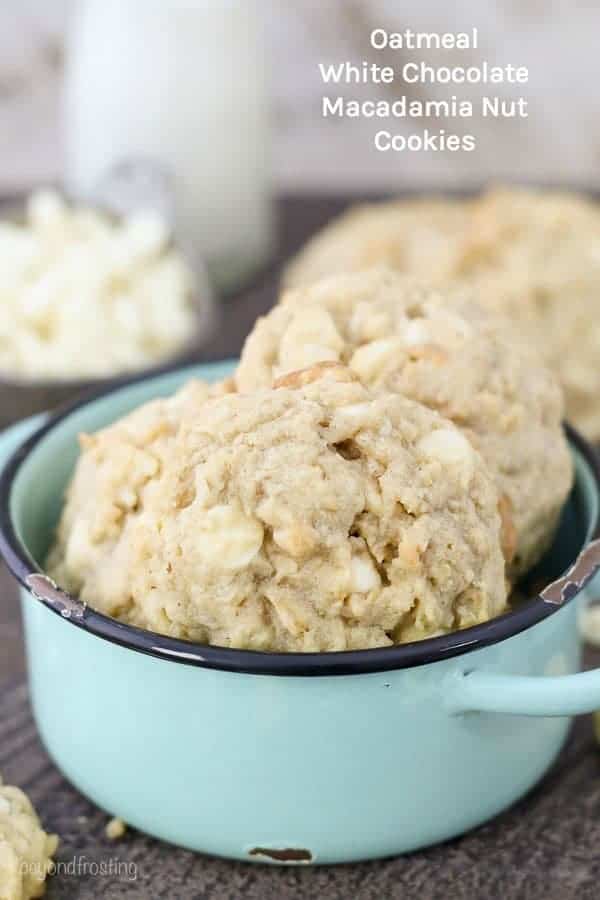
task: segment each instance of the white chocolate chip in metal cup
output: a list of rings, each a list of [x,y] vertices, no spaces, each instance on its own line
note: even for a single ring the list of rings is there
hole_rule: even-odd
[[[377,340],[359,347],[354,353],[349,364],[351,369],[362,379],[369,381],[379,377],[387,367],[394,365],[404,352],[402,342],[398,337]]]
[[[459,466],[464,470],[465,481],[469,481],[472,475],[474,464],[474,451],[467,438],[454,428],[439,428],[429,433],[419,441],[418,448],[427,458],[437,460],[442,464]]]
[[[200,469],[196,472],[194,481],[195,487],[195,502],[199,505],[207,505],[211,493],[208,482],[202,469]]]
[[[373,562],[366,554],[352,556],[351,564],[351,572],[352,590],[359,593],[366,593],[372,590],[379,588],[381,584],[381,579]]]
[[[339,360],[340,352],[345,344],[336,327],[332,316],[324,309],[314,306],[302,310],[302,315],[297,315],[293,317],[286,332],[283,336],[281,342],[281,358],[286,360],[288,368],[302,368],[316,363],[322,360]]]
[[[421,319],[408,319],[401,330],[400,335],[404,344],[409,347],[425,344],[431,341],[431,336],[430,331],[427,327],[425,321]]]
[[[198,547],[200,555],[210,560],[211,564],[228,571],[233,571],[241,569],[248,565],[260,550],[263,542],[263,526],[257,519],[245,515],[240,508],[232,505],[223,504],[215,506],[208,510],[203,518],[198,539]]]
[[[364,427],[372,425],[377,416],[374,411],[373,404],[368,402],[359,402],[345,405],[336,410],[334,421],[341,427],[349,430],[351,434],[354,434]]]

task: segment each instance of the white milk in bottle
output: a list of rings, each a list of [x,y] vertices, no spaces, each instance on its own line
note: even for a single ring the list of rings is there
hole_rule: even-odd
[[[66,186],[76,197],[91,199],[115,167],[131,171],[138,163],[156,167],[172,187],[174,215],[178,232],[207,263],[218,286],[230,290],[265,262],[271,248],[273,231],[264,61],[256,3],[251,0],[81,0],[74,15],[67,55],[65,95]]]

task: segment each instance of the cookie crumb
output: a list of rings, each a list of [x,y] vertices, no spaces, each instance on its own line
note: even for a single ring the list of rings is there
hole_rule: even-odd
[[[108,822],[105,828],[105,833],[108,839],[113,841],[118,840],[124,836],[126,831],[127,826],[123,820],[115,817]]]
[[[28,797],[17,787],[4,785],[0,776],[0,900],[28,900],[43,896],[46,879],[54,870],[53,858],[57,850],[59,841],[57,836],[48,834],[44,831],[37,814]]]

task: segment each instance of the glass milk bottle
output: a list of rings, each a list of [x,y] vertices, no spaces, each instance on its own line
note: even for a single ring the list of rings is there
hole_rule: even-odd
[[[230,290],[265,262],[271,248],[273,228],[269,183],[268,128],[261,41],[256,1],[250,0],[80,0],[75,13],[67,53],[65,96],[66,188],[77,197],[93,199],[112,170],[133,171],[138,163],[154,167],[172,187],[176,230],[206,263],[218,286]]]

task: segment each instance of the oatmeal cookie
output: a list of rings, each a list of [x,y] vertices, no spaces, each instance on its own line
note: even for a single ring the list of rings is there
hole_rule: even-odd
[[[125,516],[136,513],[142,492],[151,492],[168,457],[170,445],[177,434],[182,418],[195,415],[195,410],[211,397],[228,393],[232,388],[228,382],[209,384],[193,379],[172,396],[150,401],[122,418],[113,425],[92,435],[82,434],[79,440],[83,451],[71,489],[73,493],[89,496],[93,501],[85,505],[85,516],[81,516],[81,510],[71,504],[66,505],[59,527],[60,542],[68,542],[71,564],[81,577],[88,571],[96,571],[98,562],[111,544],[116,544]],[[79,591],[79,579],[72,578],[68,567],[61,575],[63,588],[75,592]],[[106,560],[100,571],[111,580],[110,560]],[[120,561],[116,555],[112,561],[116,578],[119,571]],[[51,550],[49,565],[54,568],[55,560]]]
[[[201,642],[267,651],[327,651],[375,647],[427,637],[482,622],[506,609],[506,591],[496,486],[480,456],[451,421],[399,394],[369,391],[346,367],[321,365],[286,377],[278,387],[221,396],[193,409],[181,422],[158,467],[148,467],[146,454],[128,460],[128,478],[123,478],[121,422],[84,441],[49,566],[51,576],[98,610],[148,629]],[[93,450],[98,441],[105,449],[101,460]],[[141,454],[145,440],[141,434],[135,439]]]
[[[323,278],[338,274],[346,274],[381,265],[419,277],[442,281],[455,272],[462,236],[470,233],[469,226],[468,205],[465,201],[439,197],[428,197],[421,199],[396,201],[353,206],[313,236],[286,268],[284,275],[284,288],[305,287]]]
[[[565,392],[567,417],[592,440],[600,440],[600,327],[597,310],[600,291],[600,208],[596,203],[570,193],[499,189],[485,193],[472,207],[469,234],[463,238],[454,276],[472,288],[486,305],[502,312],[516,322],[531,344],[536,345],[560,380]]]
[[[305,286],[325,276],[350,273],[383,263],[402,273],[425,278],[445,289],[453,282],[473,287],[480,303],[499,310],[517,322],[525,338],[540,351],[561,382],[565,391],[567,416],[591,439],[600,440],[600,326],[597,322],[597,299],[600,293],[600,209],[597,203],[575,193],[517,188],[495,188],[471,199],[429,198],[354,207],[316,234],[287,268],[284,281],[288,287]]]
[[[43,830],[35,810],[26,795],[18,788],[4,785],[0,778],[0,900],[27,900],[43,897],[46,879],[52,868],[52,858],[58,846],[58,837],[46,834]]]
[[[343,362],[367,385],[377,390],[395,391],[422,403],[458,424],[484,458],[497,479],[505,528],[505,544],[511,578],[518,577],[535,563],[549,545],[572,481],[571,460],[561,425],[563,407],[561,391],[550,371],[502,318],[476,304],[462,291],[437,291],[382,267],[346,276],[333,277],[285,295],[282,302],[256,324],[245,345],[236,377],[239,390],[246,391],[265,386],[286,372],[324,360]]]

